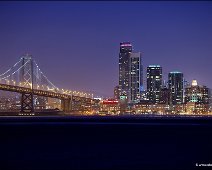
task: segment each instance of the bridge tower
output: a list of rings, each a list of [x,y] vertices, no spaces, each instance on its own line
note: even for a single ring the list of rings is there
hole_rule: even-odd
[[[26,113],[32,113],[34,112],[33,95],[33,60],[31,55],[27,54],[26,55],[22,57],[22,66],[23,68],[20,75],[21,86],[32,89],[29,91],[31,92],[23,92],[21,98],[21,112]]]
[[[64,112],[70,112],[72,108],[72,103],[71,105],[72,101],[72,98],[68,98],[70,99],[62,99],[61,102],[61,107]]]

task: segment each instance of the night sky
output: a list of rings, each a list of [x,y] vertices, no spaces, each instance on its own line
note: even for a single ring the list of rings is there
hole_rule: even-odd
[[[167,73],[171,71],[182,71],[187,80],[197,79],[200,84],[212,88],[211,74],[212,76],[212,2],[157,2],[152,2],[0,2],[0,73],[2,73],[18,61],[22,54],[27,53],[31,54],[47,77],[58,87],[68,89],[90,91],[96,92],[100,95],[112,96],[114,87],[118,84],[118,67],[119,43],[125,41],[130,41],[133,45],[134,50],[142,52],[144,71],[149,64],[160,64],[163,68],[163,78],[167,80]]]

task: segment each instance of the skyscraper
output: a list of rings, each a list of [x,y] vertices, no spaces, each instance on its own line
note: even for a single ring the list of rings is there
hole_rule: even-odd
[[[126,98],[129,94],[129,64],[130,54],[132,51],[132,46],[130,42],[122,42],[121,44],[120,42],[120,46],[119,61],[119,84],[120,92],[120,96],[125,96]]]
[[[159,103],[160,99],[160,93],[162,85],[162,67],[159,65],[149,65],[147,68],[147,96],[148,100],[152,103]]]
[[[170,72],[168,76],[169,89],[170,93],[170,101],[169,99],[170,103],[168,104],[173,105],[182,104],[183,102],[183,73],[176,71],[172,72]]]
[[[143,87],[143,84],[142,73],[143,75],[142,68],[141,53],[139,52],[135,53],[130,53],[129,70],[129,89],[128,102],[133,103],[139,102],[140,100],[141,91]]]

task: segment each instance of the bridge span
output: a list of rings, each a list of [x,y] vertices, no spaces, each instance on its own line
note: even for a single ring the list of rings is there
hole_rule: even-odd
[[[30,113],[34,112],[34,96],[40,96],[45,97],[56,98],[61,100],[61,107],[64,112],[68,112],[73,111],[77,104],[79,106],[84,106],[91,107],[92,101],[94,101],[93,94],[82,92],[73,91],[60,89],[53,84],[43,73],[40,69],[36,62],[33,60],[31,56],[27,54],[27,55],[22,57],[15,65],[4,73],[0,75],[0,90],[14,92],[21,94],[21,112],[26,113]]]

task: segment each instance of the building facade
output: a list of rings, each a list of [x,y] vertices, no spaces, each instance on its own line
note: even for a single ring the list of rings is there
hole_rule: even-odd
[[[198,85],[196,80],[193,80],[191,86],[190,86],[186,88],[185,89],[185,103],[190,102],[195,102],[205,104],[209,104],[209,88],[208,88],[205,86],[200,86]]]
[[[114,91],[114,99],[119,99],[119,93],[120,89],[119,91],[119,86],[115,86]]]
[[[178,105],[183,104],[183,73],[176,71],[174,72],[170,72],[168,76],[168,83],[170,95],[169,104],[172,105]]]
[[[167,104],[168,106],[169,102],[169,97],[170,99],[169,95],[170,97],[169,89],[165,86],[164,85],[161,89],[160,96],[160,104]]]
[[[188,113],[201,114],[207,114],[209,112],[210,98],[210,89],[205,86],[199,86],[196,80],[193,80],[191,86],[185,88],[185,98],[186,110]]]
[[[127,97],[129,93],[129,62],[130,55],[132,51],[132,46],[130,42],[122,42],[121,44],[120,42],[120,46],[119,61],[119,86],[120,92],[119,96],[125,96]]]
[[[142,73],[143,75],[142,68],[141,53],[139,52],[135,53],[131,53],[130,55],[129,68],[129,89],[128,102],[131,103],[138,103],[140,100],[141,95],[141,91],[143,87],[143,84]]]
[[[160,95],[162,84],[162,67],[159,65],[149,65],[147,68],[147,98],[151,103],[156,104],[154,103],[159,103],[160,101]]]
[[[116,94],[118,90],[119,95],[118,97],[119,99],[128,103],[135,103],[139,102],[141,96],[141,92],[143,89],[143,70],[141,58],[141,53],[139,52],[133,52],[132,44],[129,42],[123,42],[121,43],[120,44],[119,63],[119,88],[116,87]],[[115,99],[118,96],[116,95]]]

